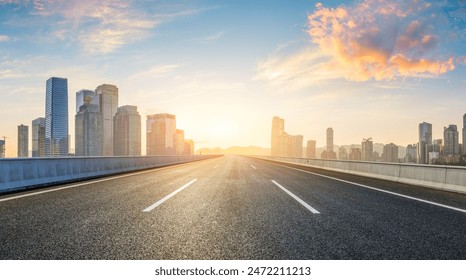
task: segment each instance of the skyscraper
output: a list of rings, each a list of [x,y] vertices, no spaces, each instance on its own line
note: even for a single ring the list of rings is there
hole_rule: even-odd
[[[329,127],[326,131],[326,150],[324,150],[321,154],[321,158],[324,159],[336,159],[336,154],[333,149],[334,149],[334,144],[333,139],[334,141],[333,134],[333,129]]]
[[[67,156],[69,149],[68,120],[68,90],[67,79],[63,78],[52,77],[46,81],[46,116],[45,114],[46,123],[45,148],[46,156]]]
[[[181,155],[184,154],[184,146],[185,142],[184,135],[184,130],[176,129],[175,140],[175,151],[177,155]]]
[[[114,126],[113,123],[114,117],[117,111],[118,105],[118,89],[115,85],[103,84],[97,87],[95,91],[99,98],[100,111],[102,116],[102,132],[103,146],[102,151],[104,156],[109,156],[113,155],[113,130]]]
[[[272,122],[271,147],[271,156],[288,157],[297,157],[301,158],[303,155],[303,135],[290,135],[284,131],[284,120],[274,115]]]
[[[100,106],[99,101],[100,103],[99,97],[95,91],[84,89],[82,89],[76,93],[76,113],[79,112],[79,108],[86,103],[87,104],[92,104],[99,105],[100,110]]]
[[[81,105],[79,110],[75,117],[75,156],[102,156],[102,119],[98,104],[83,103],[85,104]],[[86,101],[90,103],[90,100]]]
[[[333,136],[333,129],[329,127],[326,131],[326,138],[327,150],[333,152],[334,147]]]
[[[284,119],[282,119],[276,116],[274,116],[272,122],[271,146],[271,155],[274,156],[283,156],[281,151],[280,150],[280,149],[282,145],[280,145],[280,137],[285,134],[284,129]]]
[[[29,131],[28,127],[22,124],[18,126],[18,157],[28,157],[28,150],[29,136],[28,138]]]
[[[374,157],[373,144],[372,138],[367,138],[369,139],[363,139],[362,142],[362,150],[361,148],[362,158],[361,156],[362,161],[374,161]]]
[[[45,152],[45,130],[46,122],[45,118],[41,117],[38,118],[32,121],[32,157],[43,157],[46,155]]]
[[[127,106],[122,106],[117,109],[117,112],[114,118],[114,138],[113,136],[114,144],[114,152],[113,150],[115,156],[130,156],[141,155],[141,117],[137,110],[137,106],[125,105]]]
[[[311,159],[315,159],[316,157],[316,141],[314,140],[308,140],[307,142],[306,153],[306,157]]]
[[[417,147],[417,159],[419,164],[427,164],[428,162],[427,145],[432,144],[432,124],[424,122],[419,124],[419,141]]]
[[[147,132],[147,136],[146,151],[147,155],[174,155],[176,151],[175,150],[176,119],[177,116],[165,113],[163,114],[148,115],[146,124]]]
[[[463,121],[462,138],[462,150],[463,148],[462,154],[466,155],[466,114],[464,114],[463,117]]]
[[[444,126],[444,148],[443,153],[446,155],[458,155],[460,154],[459,147],[459,142],[458,137],[459,137],[456,125],[449,125],[448,128]]]
[[[385,146],[384,144],[382,160],[386,162],[398,162],[398,146],[392,143],[386,145]]]

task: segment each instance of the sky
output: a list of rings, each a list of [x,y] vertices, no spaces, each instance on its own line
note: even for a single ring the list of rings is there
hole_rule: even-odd
[[[285,118],[285,132],[304,136],[304,141],[315,139],[318,147],[325,146],[326,127],[333,127],[335,145],[358,144],[364,138],[372,137],[375,143],[393,143],[404,146],[418,141],[418,124],[425,121],[433,124],[433,139],[442,139],[444,126],[455,123],[461,132],[466,105],[466,0],[436,1],[413,0],[393,1],[368,0],[346,1],[280,1],[272,0],[250,1],[191,1],[47,0],[0,0],[0,136],[7,136],[6,157],[17,156],[17,126],[23,124],[31,126],[32,119],[45,115],[45,81],[52,76],[68,78],[71,146],[74,147],[75,93],[82,89],[94,89],[102,83],[115,84],[119,89],[119,105],[136,105],[142,118],[143,154],[145,150],[145,115],[160,113],[176,114],[178,129],[185,129],[185,137],[195,140],[197,148],[207,147],[254,146],[270,147],[272,116]]]

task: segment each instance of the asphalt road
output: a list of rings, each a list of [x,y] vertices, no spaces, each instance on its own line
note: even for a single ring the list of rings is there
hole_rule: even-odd
[[[466,259],[466,195],[445,192],[351,175],[281,164],[241,156],[226,156],[213,159],[83,182],[0,197],[0,259],[334,259]],[[344,183],[333,177],[349,181]]]

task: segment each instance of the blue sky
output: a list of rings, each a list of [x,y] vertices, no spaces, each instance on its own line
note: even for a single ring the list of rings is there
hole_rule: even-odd
[[[360,143],[362,138],[372,137],[377,142],[405,145],[417,142],[417,124],[424,121],[433,123],[434,139],[442,138],[443,127],[455,123],[462,129],[462,117],[466,110],[466,1],[385,1],[373,0],[350,1],[195,1],[79,1],[36,0],[32,1],[0,0],[0,93],[2,97],[0,136],[8,136],[7,156],[16,156],[17,124],[31,125],[33,119],[44,115],[45,99],[45,81],[51,76],[68,77],[69,87],[70,135],[74,138],[75,93],[81,89],[94,89],[103,82],[118,85],[120,92],[120,105],[137,105],[145,127],[145,115],[166,112],[177,115],[177,126],[185,131],[186,136],[200,142],[197,147],[246,145],[270,146],[271,119],[275,114],[284,118],[287,132],[317,140],[317,146],[325,146],[325,128],[334,127],[336,144]]]

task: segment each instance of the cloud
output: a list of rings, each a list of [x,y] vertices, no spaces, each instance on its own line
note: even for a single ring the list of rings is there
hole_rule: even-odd
[[[454,60],[451,56],[441,53],[440,40],[442,33],[448,31],[448,23],[439,11],[439,7],[423,0],[401,1],[364,0],[351,7],[342,6],[335,8],[326,8],[320,3],[316,5],[316,10],[308,16],[309,29],[307,31],[311,39],[329,58],[329,66],[344,71],[344,78],[355,81],[380,80],[389,80],[399,76],[405,76],[410,77],[425,74],[436,76],[455,69]]]
[[[10,41],[11,38],[8,36],[4,35],[0,35],[0,42],[6,42]]]
[[[223,31],[216,33],[212,35],[206,36],[202,38],[196,40],[202,43],[211,43],[215,41],[216,41],[224,36],[225,32]]]
[[[345,79],[351,81],[392,81],[398,78],[404,79],[411,77],[434,78],[455,69],[455,65],[464,61],[451,45],[458,43],[464,30],[458,25],[453,25],[441,2],[431,3],[425,0],[393,1],[371,0],[362,0],[353,5],[328,8],[318,2],[314,11],[308,15],[308,26],[306,31],[312,43],[297,51],[288,44],[257,64],[256,80],[262,80],[286,90],[297,90],[336,79]]]
[[[129,79],[142,79],[158,77],[164,76],[168,74],[181,67],[183,65],[177,64],[168,64],[166,65],[156,66],[151,68],[146,71],[141,72],[134,74],[129,77]]]
[[[49,42],[58,41],[66,41],[80,44],[84,51],[91,54],[106,54],[116,51],[125,45],[145,39],[152,36],[154,28],[163,22],[168,22],[180,17],[197,14],[211,8],[197,9],[184,9],[178,5],[175,12],[167,13],[158,13],[147,9],[146,3],[132,0],[66,0],[0,0],[0,4],[14,4],[29,10],[29,14],[39,17],[44,20],[40,24],[46,23],[52,30],[48,31]],[[169,6],[155,6],[155,9],[169,9]]]

